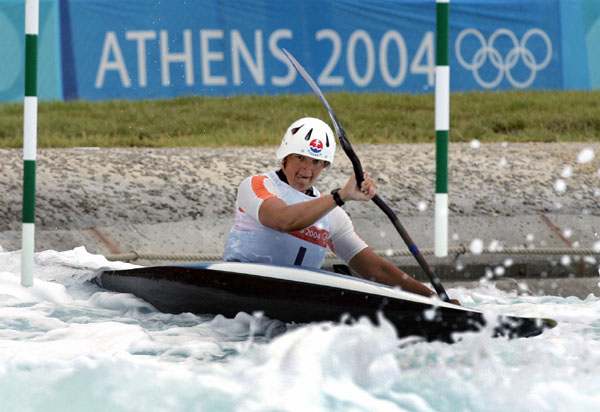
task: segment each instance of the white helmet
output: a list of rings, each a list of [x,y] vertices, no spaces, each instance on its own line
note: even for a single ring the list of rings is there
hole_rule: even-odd
[[[298,154],[312,158],[322,160],[329,162],[329,167],[333,162],[336,144],[335,136],[328,124],[317,118],[306,117],[296,121],[287,129],[277,153],[277,157],[280,162],[290,154]]]

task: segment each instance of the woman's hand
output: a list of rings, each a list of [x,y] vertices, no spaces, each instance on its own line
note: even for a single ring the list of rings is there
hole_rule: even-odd
[[[360,190],[359,188],[354,174],[352,174],[344,188],[339,191],[339,195],[343,201],[355,200],[368,201],[372,199],[376,195],[375,188],[375,184],[368,172],[364,172],[364,179],[361,185]]]

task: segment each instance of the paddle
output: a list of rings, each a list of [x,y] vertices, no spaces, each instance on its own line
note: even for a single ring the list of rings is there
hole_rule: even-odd
[[[359,188],[363,180],[363,172],[360,160],[354,151],[347,137],[331,106],[318,86],[302,66],[286,49],[281,49],[298,72],[308,84],[327,109],[332,120],[341,145],[352,164]],[[450,302],[449,298],[440,280],[431,270],[429,265],[408,233],[405,229],[392,209],[376,194],[372,200],[388,217],[425,273],[428,277],[437,293],[443,301]]]

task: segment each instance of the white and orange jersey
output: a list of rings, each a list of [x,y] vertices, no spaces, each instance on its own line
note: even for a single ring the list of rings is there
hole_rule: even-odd
[[[247,178],[239,186],[236,204],[237,208],[234,224],[227,239],[223,256],[223,261],[235,261],[289,265],[299,265],[309,267],[320,268],[324,261],[327,245],[331,248],[337,255],[347,263],[359,252],[368,246],[355,232],[351,220],[339,206],[309,227],[297,232],[283,233],[264,226],[259,219],[259,209],[264,201],[273,197],[281,198],[288,205],[312,200],[315,198],[295,189],[279,178],[276,172],[268,173]],[[313,195],[320,196],[319,192],[313,187]]]

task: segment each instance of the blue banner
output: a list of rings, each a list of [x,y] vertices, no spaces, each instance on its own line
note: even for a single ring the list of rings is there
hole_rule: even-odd
[[[0,6],[0,101],[23,101],[25,76],[25,2],[16,0],[1,0]],[[59,43],[59,22],[58,5],[55,0],[40,0],[39,13],[39,31],[44,34],[39,36],[38,43],[38,98],[46,100],[62,100],[62,90]]]
[[[600,1],[596,0],[583,0],[582,7],[580,11],[584,25],[580,25],[577,27],[583,27],[584,31],[585,39],[584,43],[586,48],[589,71],[589,88],[600,89],[600,5]],[[581,64],[585,65],[585,61],[578,60],[571,64]],[[584,85],[582,88],[586,88]]]
[[[560,16],[557,2],[546,1],[512,2],[481,4],[453,4],[451,22],[456,24],[451,31],[452,58],[450,63],[451,69],[451,82],[454,90],[495,89],[560,89],[562,85],[560,30]]]
[[[325,91],[430,93],[434,91],[436,11],[435,0],[313,0],[291,1],[254,0],[43,0],[40,12],[40,92],[40,97],[89,100],[163,98],[185,95],[209,95],[308,93],[307,87],[280,50],[285,47],[302,63]],[[587,89],[598,86],[597,75],[600,71],[596,49],[600,35],[596,0],[450,0],[450,62],[452,91],[521,89]],[[20,63],[0,66],[0,100],[12,100],[21,93],[23,71],[19,49],[23,43],[24,4],[13,0],[0,0],[0,56]]]

